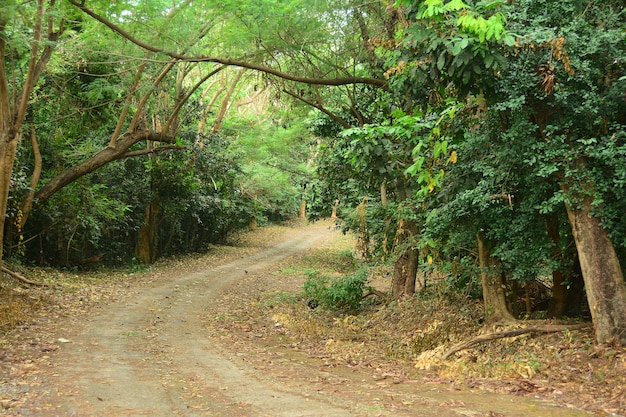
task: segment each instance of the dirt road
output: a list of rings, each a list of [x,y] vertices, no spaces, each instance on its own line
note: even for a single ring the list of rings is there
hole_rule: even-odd
[[[45,393],[40,403],[8,411],[8,415],[39,416],[223,416],[227,417],[252,416],[441,416],[583,416],[588,414],[526,399],[478,392],[452,391],[445,387],[419,384],[414,381],[378,385],[364,369],[342,375],[341,382],[325,388],[323,382],[333,380],[327,369],[321,370],[314,360],[298,359],[297,364],[283,372],[305,372],[310,378],[281,378],[250,366],[232,346],[223,346],[206,335],[207,310],[220,293],[240,279],[266,273],[286,258],[331,239],[333,232],[323,226],[310,226],[286,234],[282,243],[271,248],[219,266],[207,265],[204,271],[156,279],[133,294],[110,304],[59,334],[59,350],[55,352],[49,375],[39,388]],[[389,405],[372,406],[372,399],[389,398]]]

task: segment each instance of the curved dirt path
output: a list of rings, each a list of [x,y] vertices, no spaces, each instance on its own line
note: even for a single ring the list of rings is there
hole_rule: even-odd
[[[39,388],[49,391],[37,408],[23,409],[23,416],[221,416],[225,417],[366,416],[582,416],[588,414],[526,399],[483,393],[457,392],[438,386],[424,386],[416,383],[378,384],[369,380],[367,371],[341,375],[345,388],[340,383],[327,390],[319,388],[319,380],[332,380],[311,360],[310,365],[301,357],[298,363],[303,372],[326,375],[315,379],[281,379],[250,366],[230,346],[221,346],[206,335],[206,310],[221,292],[240,279],[266,273],[286,258],[333,238],[327,226],[317,225],[295,230],[285,235],[283,242],[271,248],[220,266],[208,266],[204,271],[173,277],[162,277],[143,287],[138,293],[106,306],[74,328],[65,330],[63,343],[55,356],[50,379]],[[389,397],[396,407],[373,407],[365,398]]]

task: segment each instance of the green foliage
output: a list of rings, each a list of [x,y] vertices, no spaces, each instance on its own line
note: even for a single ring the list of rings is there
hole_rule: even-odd
[[[268,118],[262,123],[252,123],[248,118],[231,118],[224,126],[225,134],[232,137],[227,151],[241,167],[239,182],[241,192],[255,202],[254,215],[261,217],[266,217],[272,220],[284,220],[297,214],[307,185],[314,169],[309,163],[310,145],[310,134],[301,122],[292,119],[288,115],[274,114],[275,118]]]
[[[367,286],[368,273],[366,268],[362,268],[355,273],[350,275],[337,278],[333,278],[310,271],[307,279],[303,287],[304,293],[307,298],[311,300],[315,300],[322,307],[333,310],[343,310],[354,311],[359,309],[363,298],[363,293]]]
[[[577,205],[583,195],[593,194],[595,214],[601,218],[618,248],[623,254],[623,222],[616,213],[623,213],[622,185],[624,168],[623,147],[624,114],[626,101],[618,79],[624,72],[624,48],[623,13],[616,13],[610,6],[586,8],[575,1],[555,2],[517,2],[514,9],[502,9],[506,14],[507,29],[518,34],[517,43],[506,41],[506,34],[496,52],[507,60],[497,60],[497,73],[480,71],[481,77],[466,78],[450,68],[447,57],[462,53],[461,44],[453,41],[464,33],[454,12],[461,2],[419,2],[422,15],[433,12],[427,22],[418,22],[406,33],[410,44],[412,34],[430,25],[445,30],[437,47],[443,55],[424,57],[437,70],[429,73],[440,82],[453,82],[450,94],[472,86],[485,93],[484,114],[474,114],[471,106],[456,115],[457,122],[466,126],[464,135],[453,141],[459,162],[448,169],[438,196],[436,216],[429,216],[422,233],[442,243],[442,256],[451,262],[472,263],[476,232],[482,231],[491,242],[493,255],[509,278],[522,282],[537,276],[549,276],[552,270],[572,268],[566,254],[573,243],[564,204]],[[422,80],[418,73],[407,73],[396,74],[404,83],[408,79],[417,83]],[[557,227],[558,241],[548,239],[547,222]],[[415,47],[416,60],[423,57],[424,50]],[[482,60],[486,66],[486,54],[472,57]],[[440,13],[445,6],[452,8],[446,13]],[[490,41],[485,32],[484,42]]]
[[[390,77],[390,82],[396,91],[409,91],[423,106],[425,97],[433,97],[433,91],[441,98],[448,96],[465,97],[468,92],[490,92],[493,82],[493,74],[497,74],[506,63],[506,58],[501,48],[513,46],[517,38],[506,30],[508,6],[505,2],[497,0],[464,3],[460,0],[445,1],[441,0],[418,1],[404,0],[395,3],[406,6],[406,13],[416,21],[404,29],[401,42],[397,48],[387,51],[381,50],[382,55],[387,57],[387,73]]]

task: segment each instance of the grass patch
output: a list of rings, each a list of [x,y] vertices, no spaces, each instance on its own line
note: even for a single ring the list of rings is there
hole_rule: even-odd
[[[343,310],[355,312],[360,309],[362,300],[368,277],[367,268],[361,268],[361,269],[349,275],[338,277],[331,277],[314,272],[309,272],[308,278],[303,287],[304,293],[309,303],[309,307],[314,308],[318,306],[333,310]]]

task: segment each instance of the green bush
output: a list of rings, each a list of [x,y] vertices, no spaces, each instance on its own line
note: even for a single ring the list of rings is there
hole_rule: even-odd
[[[303,286],[305,295],[309,301],[312,308],[318,305],[331,310],[358,310],[360,307],[367,281],[367,270],[363,268],[353,274],[338,278],[333,278],[322,275],[314,271],[307,272],[308,277]]]

